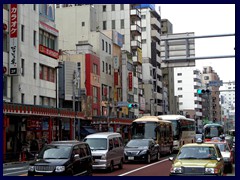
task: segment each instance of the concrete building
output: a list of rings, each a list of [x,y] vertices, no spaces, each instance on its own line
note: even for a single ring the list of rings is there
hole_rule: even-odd
[[[142,4],[136,7],[141,10],[141,17],[142,39],[142,57],[143,61],[142,62],[143,81],[145,96],[147,107],[146,112],[151,112],[148,114],[155,115],[160,115],[164,114],[164,109],[165,101],[168,105],[168,100],[166,97],[164,100],[163,95],[164,89],[162,81],[163,81],[161,66],[160,51],[160,43],[161,21],[160,12],[155,9],[155,5],[151,4]]]
[[[190,117],[190,118],[197,119],[202,119],[202,111],[201,113],[202,107],[202,100],[197,93],[197,90],[202,86],[201,81],[201,74],[200,70],[197,69],[192,67],[184,67],[182,68],[174,68],[174,77],[175,91],[174,89],[175,95],[179,96],[179,110],[184,112],[183,113],[183,114]]]
[[[220,102],[219,96],[220,94],[219,87],[213,86],[208,86],[209,82],[212,81],[220,81],[218,74],[215,72],[211,66],[205,66],[204,68],[203,66],[202,77],[202,84],[203,88],[208,89],[209,89],[211,93],[208,93],[202,94],[202,98],[203,104],[202,102],[203,110],[202,108],[203,114],[203,119],[207,120],[205,121],[220,122],[221,120],[221,110],[219,102]]]

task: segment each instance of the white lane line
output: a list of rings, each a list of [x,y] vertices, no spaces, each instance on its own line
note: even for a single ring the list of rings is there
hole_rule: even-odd
[[[8,175],[17,176],[19,175],[14,175],[12,174],[16,174],[24,172],[25,172],[26,174],[27,170],[23,170],[21,171],[17,171],[9,173],[4,173],[3,176]]]
[[[164,159],[164,160],[153,163],[139,168],[137,169],[135,169],[131,171],[127,172],[123,174],[117,175],[120,176],[124,176],[128,174],[131,174],[132,173],[140,170],[154,165],[160,163],[167,161],[170,161],[168,159]]]

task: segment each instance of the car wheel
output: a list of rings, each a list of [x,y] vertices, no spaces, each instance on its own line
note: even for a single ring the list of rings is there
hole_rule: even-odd
[[[113,161],[112,161],[108,169],[110,171],[108,172],[113,172],[114,168],[114,166]]]
[[[149,153],[147,156],[147,162],[148,164],[151,163],[151,155]]]
[[[123,160],[122,158],[118,166],[120,170],[121,169],[123,168]]]

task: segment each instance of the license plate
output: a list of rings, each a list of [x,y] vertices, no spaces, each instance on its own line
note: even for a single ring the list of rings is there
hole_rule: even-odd
[[[134,160],[134,157],[128,157],[128,160]]]

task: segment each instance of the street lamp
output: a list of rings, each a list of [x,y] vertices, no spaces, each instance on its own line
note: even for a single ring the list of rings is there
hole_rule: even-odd
[[[56,84],[55,90],[56,88],[56,106],[55,104],[56,108],[55,106],[56,110],[58,107],[58,69],[63,67],[61,66],[59,66],[59,65],[55,67],[56,77],[56,81],[55,86]],[[56,125],[56,129],[57,140],[59,140],[59,135],[57,135],[60,131],[60,127],[59,130],[59,131],[57,134],[58,129],[57,131],[57,127]],[[57,119],[56,122],[57,124]],[[59,126],[59,121],[58,124]]]

